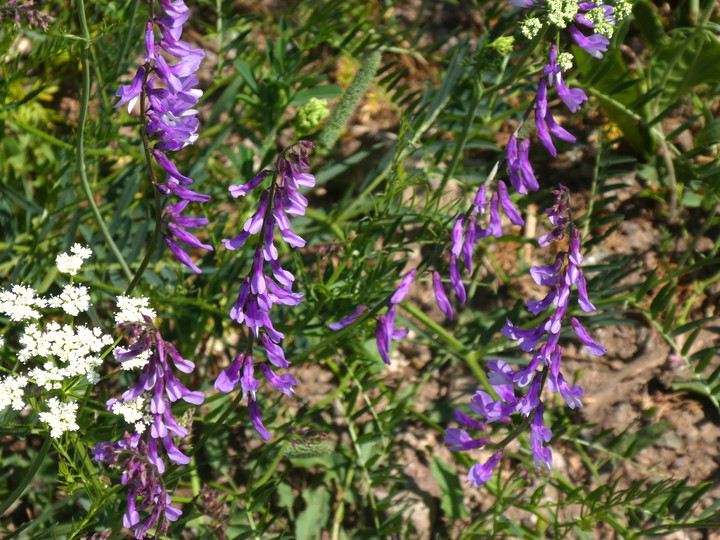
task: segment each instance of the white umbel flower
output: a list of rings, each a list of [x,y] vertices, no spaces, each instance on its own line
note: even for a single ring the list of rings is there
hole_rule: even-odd
[[[90,306],[90,298],[87,287],[82,286],[66,285],[60,295],[50,298],[48,305],[50,307],[61,308],[67,315],[76,316],[80,313],[88,310]]]
[[[23,376],[7,376],[0,379],[0,412],[9,406],[10,406],[15,410],[22,410],[25,406],[25,402],[23,401],[24,389],[28,383],[28,379]]]
[[[134,424],[136,433],[142,433],[153,420],[152,416],[150,413],[149,406],[146,402],[145,396],[139,396],[136,400],[124,402],[120,401],[115,401],[110,407],[111,412],[117,415],[122,416],[127,423]]]
[[[144,315],[150,317],[151,319],[156,317],[156,313],[154,309],[149,306],[149,299],[145,297],[140,297],[134,298],[120,295],[117,299],[117,311],[115,314],[115,320],[116,326],[123,323],[144,322]]]
[[[56,265],[59,272],[70,275],[76,275],[79,271],[84,261],[92,255],[92,250],[89,248],[77,243],[71,247],[71,254],[65,253],[59,254],[56,258]]]
[[[51,437],[58,438],[64,433],[68,431],[75,431],[80,428],[76,422],[76,417],[78,406],[77,402],[72,401],[67,403],[60,402],[57,398],[51,397],[46,403],[50,411],[39,413],[40,420],[48,425]]]
[[[33,288],[18,284],[16,284],[9,290],[0,291],[0,312],[7,316],[13,321],[21,321],[29,319],[38,319],[41,315],[37,308],[43,308],[47,306],[47,300],[37,296],[36,292]]]

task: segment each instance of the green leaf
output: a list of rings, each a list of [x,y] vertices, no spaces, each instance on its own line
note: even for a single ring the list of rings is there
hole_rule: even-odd
[[[443,511],[452,524],[457,520],[468,516],[469,514],[463,503],[463,492],[457,471],[438,457],[434,457],[430,465],[433,476],[440,486],[441,496],[441,507]]]
[[[318,540],[325,525],[330,515],[330,492],[323,486],[317,486],[319,487],[306,489],[302,493],[302,497],[307,507],[299,514],[295,524],[295,538],[298,540]]]

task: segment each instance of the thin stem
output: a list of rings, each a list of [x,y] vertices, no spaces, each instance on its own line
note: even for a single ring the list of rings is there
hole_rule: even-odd
[[[464,149],[470,137],[470,131],[475,119],[483,94],[482,87],[477,79],[473,79],[473,98],[469,106],[468,112],[466,114],[461,134],[457,141],[451,163],[447,168],[437,189],[438,193],[442,194],[450,178],[454,175],[458,165],[464,153]],[[439,205],[440,196],[436,200]]]
[[[91,84],[90,80],[89,59],[90,36],[84,8],[84,0],[77,0],[78,14],[84,42],[81,53],[81,58],[83,81],[76,145],[77,163],[78,170],[85,195],[97,223],[108,245],[118,261],[127,281],[132,281],[132,274],[124,258],[113,240],[96,204],[87,176],[84,155],[84,132],[87,116],[89,97]]]

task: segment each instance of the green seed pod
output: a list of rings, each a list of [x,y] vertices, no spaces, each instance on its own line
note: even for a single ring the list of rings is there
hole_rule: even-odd
[[[375,51],[366,58],[347,90],[333,111],[327,123],[320,133],[317,140],[318,146],[327,151],[332,148],[335,144],[350,117],[354,111],[360,99],[365,93],[368,87],[373,81],[379,67],[382,56],[381,51]]]

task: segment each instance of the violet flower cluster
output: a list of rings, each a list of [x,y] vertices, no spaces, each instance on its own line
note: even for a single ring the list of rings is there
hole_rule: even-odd
[[[247,400],[251,421],[255,429],[264,440],[269,440],[272,434],[264,427],[256,395],[260,383],[254,376],[256,366],[271,385],[286,395],[294,394],[295,377],[288,372],[278,376],[273,369],[290,367],[280,343],[285,336],[274,328],[270,315],[273,305],[295,306],[303,300],[303,294],[293,290],[294,275],[280,266],[278,248],[274,245],[276,230],[285,243],[294,248],[304,247],[305,241],[291,230],[290,218],[304,214],[308,201],[298,190],[315,186],[315,177],[309,173],[309,150],[315,146],[305,140],[283,151],[276,161],[274,169],[262,171],[246,184],[229,186],[233,197],[243,197],[261,185],[267,177],[271,178],[270,185],[261,192],[256,212],[245,222],[242,231],[231,239],[222,240],[228,250],[236,250],[243,246],[251,236],[259,235],[250,271],[241,284],[236,302],[230,312],[231,319],[251,329],[252,341],[248,351],[238,354],[230,366],[220,373],[214,387],[221,392],[232,392],[239,384]],[[265,356],[269,362],[258,362],[252,351],[256,342],[265,349]]]
[[[172,403],[180,400],[199,406],[204,400],[204,392],[188,390],[173,372],[172,366],[184,373],[193,372],[194,363],[182,357],[173,344],[164,340],[158,329],[152,322],[154,311],[148,308],[145,300],[120,297],[118,304],[125,307],[115,318],[119,328],[125,330],[130,343],[127,348],[115,348],[114,355],[124,370],[142,368],[138,381],[118,399],[111,399],[106,403],[110,412],[123,416],[128,423],[134,424],[135,432],[116,443],[100,442],[93,451],[95,460],[117,464],[120,455],[130,455],[120,466],[122,485],[128,485],[127,508],[123,520],[124,526],[132,529],[137,538],[142,538],[149,529],[157,527],[164,533],[167,529],[167,520],[174,521],[182,512],[169,506],[170,498],[161,478],[166,469],[165,458],[178,465],[188,464],[191,460],[176,443],[176,439],[188,436],[188,430],[178,423],[172,413]],[[139,517],[142,511],[150,512],[143,518]]]
[[[569,249],[558,253],[553,264],[536,266],[531,269],[531,274],[536,283],[550,289],[543,300],[526,302],[527,310],[536,315],[555,308],[550,314],[544,317],[532,328],[521,329],[508,320],[502,330],[503,335],[517,342],[524,352],[534,352],[530,364],[515,372],[504,360],[489,361],[489,381],[499,399],[495,399],[485,391],[477,391],[469,405],[470,410],[483,420],[477,420],[456,409],[455,419],[465,428],[484,431],[491,422],[511,422],[511,415],[519,413],[530,428],[531,451],[537,467],[551,469],[552,451],[544,444],[550,441],[552,433],[543,423],[544,406],[540,396],[544,388],[560,394],[570,408],[583,407],[580,398],[585,394],[580,386],[569,386],[562,372],[562,348],[559,341],[570,303],[571,290],[574,285],[578,294],[578,304],[583,311],[590,312],[596,309],[588,298],[584,275],[580,266],[583,261],[578,230],[570,217],[568,207],[569,191],[563,186],[553,192],[556,196],[555,204],[546,211],[554,230],[540,239],[541,246],[562,240],[569,231]],[[451,449],[465,451],[484,447],[490,443],[487,437],[472,438],[464,428],[451,428],[446,431],[445,441]],[[489,479],[502,454],[502,448],[484,463],[474,465],[469,472],[468,479],[475,487],[481,485]],[[602,355],[607,350],[592,339],[578,319],[571,317],[570,322],[576,335],[591,354]],[[523,395],[516,395],[516,387],[528,389]]]
[[[131,434],[126,431],[124,439],[116,443],[102,442],[94,448],[93,452],[95,461],[103,462],[122,471],[121,484],[128,486],[127,501],[127,509],[123,516],[123,526],[132,529],[136,538],[143,539],[149,530],[159,525],[159,530],[163,535],[167,534],[169,522],[177,520],[181,514],[180,510],[171,506],[171,499],[161,475],[156,467],[148,458],[149,446],[139,433]],[[147,516],[141,519],[140,514],[150,512]]]
[[[179,198],[179,202],[167,205],[162,212],[161,219],[166,226],[163,238],[166,245],[178,260],[197,273],[202,272],[178,241],[191,247],[212,251],[212,246],[204,243],[186,229],[207,225],[208,219],[182,216],[189,202],[205,203],[211,198],[187,188],[194,180],[182,174],[166,153],[176,151],[196,142],[198,125],[197,110],[193,109],[203,92],[197,88],[198,80],[196,73],[205,54],[203,49],[193,49],[189,43],[181,40],[182,27],[189,17],[189,11],[183,0],[157,0],[166,16],[154,16],[155,0],[150,0],[151,16],[146,24],[144,64],[139,67],[130,85],[122,85],[116,94],[120,99],[115,106],[128,105],[129,113],[140,100],[144,133],[143,138],[149,166],[152,160],[164,170],[167,178],[162,183],[155,180],[155,176],[151,169],[150,175],[154,185],[162,194]],[[159,32],[159,40],[155,33],[155,27]]]
[[[511,414],[520,413],[530,427],[531,450],[537,467],[550,467],[552,455],[546,444],[552,437],[551,431],[543,425],[543,404],[540,397],[545,384],[551,392],[558,392],[571,408],[581,407],[582,387],[568,385],[561,371],[562,350],[559,339],[569,304],[572,285],[578,290],[578,303],[585,312],[595,310],[588,297],[586,282],[581,267],[580,238],[568,209],[569,191],[563,186],[554,192],[557,200],[547,213],[554,230],[539,239],[541,247],[560,240],[568,233],[570,238],[568,251],[559,252],[553,264],[534,267],[530,273],[537,283],[550,289],[543,300],[527,302],[527,309],[536,315],[554,307],[554,311],[531,329],[520,329],[508,320],[501,333],[517,342],[524,351],[534,353],[529,366],[516,372],[504,361],[494,360],[489,363],[489,381],[499,398],[495,399],[484,391],[478,391],[468,407],[483,420],[472,418],[457,410],[455,419],[466,428],[485,431],[486,423],[511,421]],[[461,301],[465,303],[465,295],[457,273],[457,259],[461,257],[470,273],[475,242],[489,235],[503,236],[500,207],[513,225],[524,225],[522,217],[510,200],[507,187],[502,180],[498,180],[488,203],[487,195],[493,175],[480,187],[469,212],[457,218],[451,234],[450,280]],[[629,13],[628,3],[617,1],[618,11],[605,4],[554,0],[511,0],[511,4],[524,8],[535,7],[544,9],[547,22],[566,29],[574,41],[594,57],[601,58],[608,45],[615,22]],[[548,104],[548,90],[554,86],[559,97],[572,114],[589,98],[581,88],[568,88],[562,72],[572,66],[572,54],[559,53],[554,43],[550,48],[548,63],[544,68],[532,109],[525,117],[533,116],[539,140],[554,158],[557,154],[554,139],[575,143],[575,137],[556,122]],[[507,173],[510,184],[519,195],[538,190],[539,185],[530,162],[530,139],[518,137],[523,121],[510,137],[506,151]],[[446,442],[455,450],[469,450],[484,447],[490,443],[487,437],[473,438],[463,429],[447,429]],[[476,487],[487,481],[502,455],[502,447],[484,463],[473,465],[467,478]],[[575,334],[592,354],[601,355],[606,351],[590,337],[578,319],[572,317],[570,322]],[[442,287],[440,275],[434,275],[436,300],[442,311],[450,318],[452,313]],[[544,25],[538,19],[528,17],[523,24],[523,34],[533,38]],[[487,229],[479,227],[478,220],[489,204],[490,212]],[[515,386],[528,389],[523,395],[516,395]],[[592,29],[595,33],[587,36],[578,26]]]

